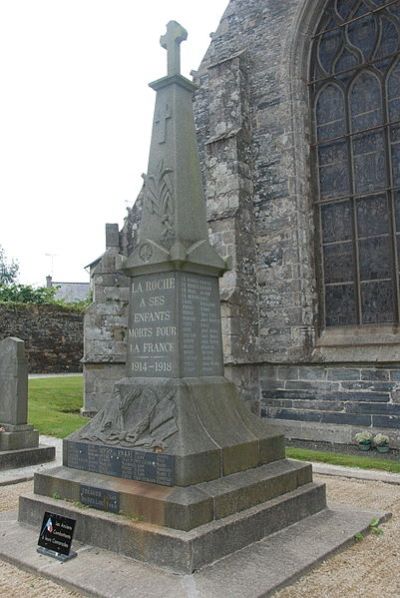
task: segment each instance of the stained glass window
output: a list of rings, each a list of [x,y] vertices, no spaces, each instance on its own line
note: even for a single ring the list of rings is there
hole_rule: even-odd
[[[400,180],[400,0],[329,0],[313,38],[310,81],[314,126],[314,137],[312,149],[314,155],[316,186],[315,200],[319,230],[321,299],[324,327],[362,325],[399,322]]]

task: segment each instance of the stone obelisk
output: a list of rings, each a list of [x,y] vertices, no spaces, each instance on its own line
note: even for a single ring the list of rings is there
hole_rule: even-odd
[[[144,177],[145,196],[137,246],[124,265],[124,272],[131,277],[126,377],[115,385],[113,398],[90,424],[65,442],[65,466],[89,469],[89,454],[99,453],[99,463],[105,446],[113,447],[113,459],[101,469],[103,473],[169,485],[187,486],[253,467],[283,456],[283,442],[246,409],[239,398],[235,387],[224,377],[218,279],[226,269],[226,264],[209,243],[205,208],[192,109],[192,96],[196,86],[180,74],[180,44],[188,35],[177,22],[170,22],[161,42],[168,54],[168,75],[150,84],[157,94],[148,169]],[[119,451],[124,451],[123,463],[120,467]]]
[[[120,534],[127,534],[125,554],[188,572],[264,536],[267,525],[260,526],[260,516],[273,517],[269,500],[282,495],[282,521],[269,527],[277,529],[325,506],[324,487],[311,484],[311,467],[285,461],[283,437],[250,412],[240,398],[236,388],[224,375],[218,278],[226,271],[226,264],[209,243],[192,108],[193,83],[180,74],[180,45],[188,34],[179,24],[171,21],[161,42],[168,54],[168,75],[150,84],[157,94],[148,169],[145,179],[145,196],[137,246],[123,266],[125,273],[131,278],[126,376],[115,385],[111,399],[90,423],[64,441],[64,466],[49,473],[35,475],[35,497],[21,499],[20,519],[25,520],[34,513],[39,521],[44,504],[55,492],[63,499],[76,501],[104,510],[139,518],[143,523],[120,527]],[[88,523],[93,513],[75,511],[69,506],[64,511],[77,518],[76,537],[87,543],[109,547],[104,518]],[[292,491],[298,491],[295,496],[285,496]],[[238,520],[243,532],[238,534]]]

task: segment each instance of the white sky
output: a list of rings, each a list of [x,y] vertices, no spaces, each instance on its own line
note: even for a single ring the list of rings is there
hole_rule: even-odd
[[[123,222],[127,205],[133,205],[142,182],[141,173],[146,172],[155,94],[146,84],[166,74],[166,52],[158,45],[168,20],[177,20],[188,30],[189,38],[181,45],[183,75],[189,76],[190,70],[197,69],[210,41],[209,35],[216,27],[229,0],[140,0],[0,0],[0,242],[9,258],[16,258],[20,265],[20,282],[44,286],[46,274],[52,273],[55,280],[84,281],[89,278],[83,268],[105,250],[105,222]]]

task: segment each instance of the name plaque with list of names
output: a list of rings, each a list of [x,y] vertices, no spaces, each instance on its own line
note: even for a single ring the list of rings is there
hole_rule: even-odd
[[[207,376],[218,376],[223,375],[223,362],[218,280],[216,278],[186,273],[180,276],[181,337],[182,375],[186,377]]]
[[[175,484],[175,457],[170,455],[136,449],[106,446],[92,443],[71,441],[65,440],[64,444],[65,460],[64,465],[76,469],[128,479],[144,481],[162,485],[171,486]]]

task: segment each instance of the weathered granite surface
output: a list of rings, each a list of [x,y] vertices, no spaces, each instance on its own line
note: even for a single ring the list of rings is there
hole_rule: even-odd
[[[188,574],[216,561],[293,524],[326,509],[325,485],[309,483],[283,495],[219,520],[215,520],[188,531],[184,531],[137,521],[113,513],[80,508],[72,503],[34,494],[21,496],[19,507],[19,522],[38,526],[43,518],[43,512],[47,510],[76,519],[75,536],[76,540],[125,555],[141,561],[167,568],[174,571]]]
[[[49,472],[40,472],[35,476],[34,491],[37,495],[52,496],[63,496],[66,500],[117,513],[156,525],[187,531],[209,522],[220,519],[263,503],[312,482],[311,465],[279,458],[274,462],[187,487],[167,487],[140,481],[117,478],[103,474],[81,471],[66,467],[60,467]],[[112,508],[109,503],[112,499],[116,503]]]
[[[14,426],[27,424],[28,404],[28,375],[27,362],[25,354],[24,342],[20,339],[12,337],[0,341],[0,422],[3,424],[9,424]]]
[[[24,343],[21,339],[10,337],[0,341],[0,467],[5,469],[9,468],[34,464],[55,459],[55,451],[53,447],[39,447],[39,432],[27,423],[28,411],[28,371]]]
[[[116,384],[113,397],[90,423],[64,440],[64,465],[71,467],[133,479],[172,485],[186,486],[199,483],[270,462],[284,457],[284,446],[283,437],[250,412],[240,398],[233,384],[221,377],[160,379],[126,378]],[[141,460],[162,460],[167,462],[152,467]]]

